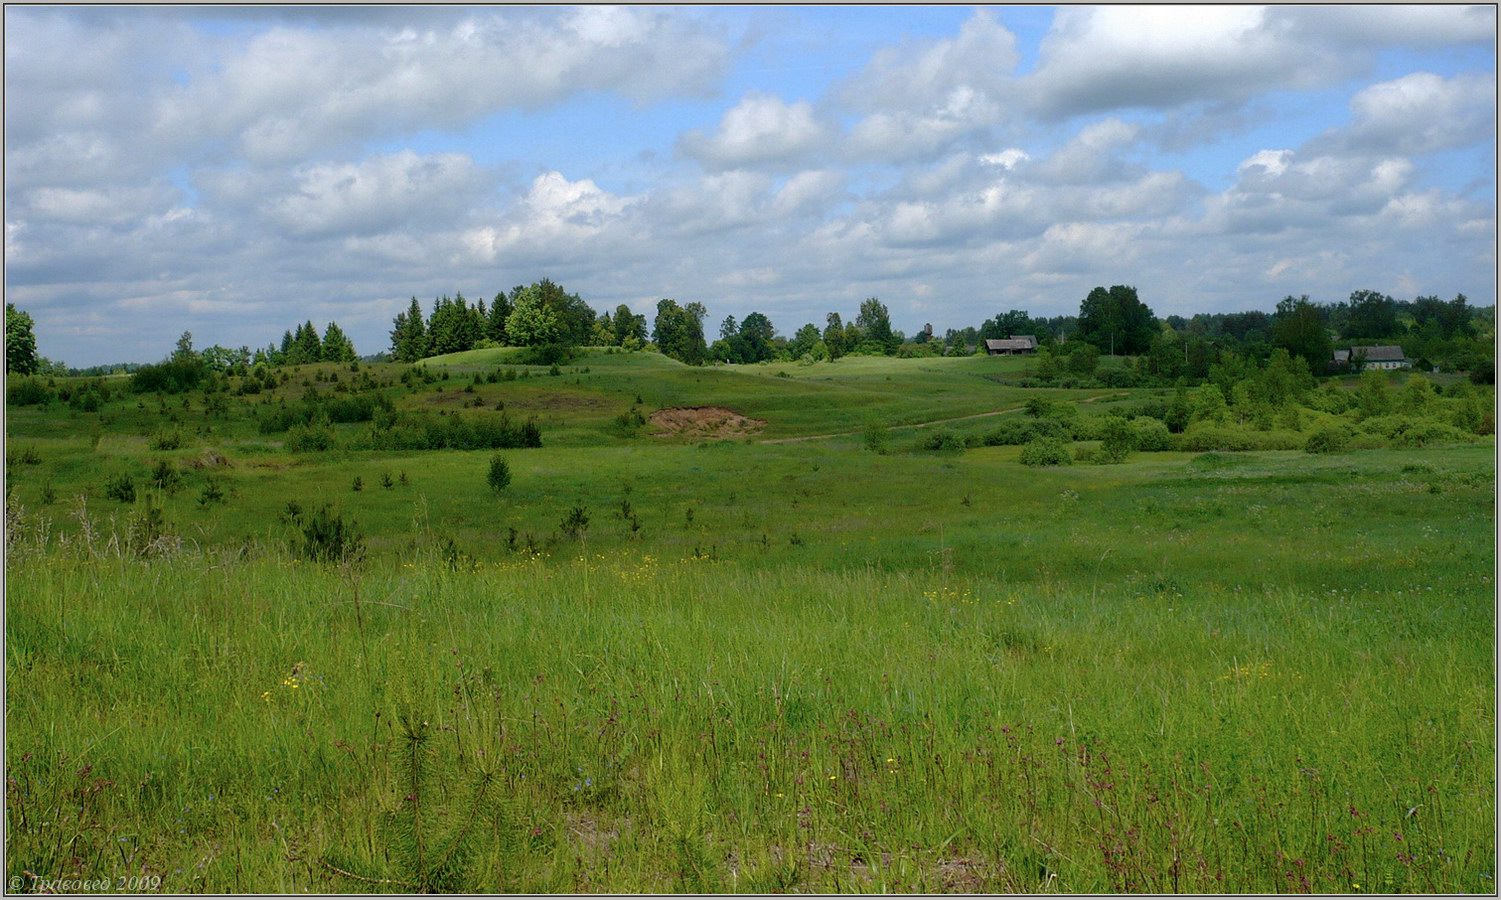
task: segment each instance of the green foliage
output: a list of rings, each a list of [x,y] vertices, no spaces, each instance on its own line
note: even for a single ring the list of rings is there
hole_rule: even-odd
[[[381,832],[385,840],[384,864],[371,873],[337,852],[326,852],[319,862],[328,871],[354,884],[402,889],[417,894],[466,892],[473,881],[473,865],[482,829],[496,802],[493,792],[495,772],[482,768],[467,778],[471,787],[463,803],[442,803],[444,791],[439,785],[465,780],[461,766],[457,779],[452,771],[437,772],[430,723],[405,714],[400,716],[401,730],[397,747],[400,798],[395,813],[383,818]]]
[[[171,461],[166,459],[157,460],[151,476],[151,482],[154,487],[170,495],[174,493],[181,487],[182,481],[181,475]]]
[[[14,304],[7,303],[5,307],[5,342],[6,372],[25,375],[36,372],[38,368],[34,323],[29,313],[18,311]]]
[[[1066,442],[1057,438],[1047,437],[1040,437],[1032,440],[1023,447],[1020,454],[1020,463],[1029,466],[1069,466],[1073,460]]]
[[[924,450],[944,452],[956,452],[964,449],[965,443],[963,439],[947,429],[940,428],[928,431],[919,441],[919,446]]]
[[[558,527],[560,532],[564,537],[575,540],[586,533],[590,519],[589,519],[587,507],[580,504],[575,504],[560,522]]]
[[[297,424],[288,429],[283,445],[288,452],[323,452],[331,450],[336,446],[337,439],[332,427],[325,424],[315,424],[309,425]]]
[[[344,520],[343,515],[326,504],[321,506],[311,515],[296,522],[299,530],[298,540],[293,543],[294,550],[304,559],[314,562],[335,564],[360,561],[365,555],[365,546],[363,537],[355,522]]]
[[[1288,296],[1277,305],[1275,323],[1272,330],[1273,338],[1279,347],[1304,360],[1312,371],[1322,372],[1332,358],[1333,345],[1326,325],[1318,307],[1305,295],[1297,298]]]
[[[487,484],[493,492],[498,494],[511,484],[512,476],[510,468],[504,457],[499,454],[495,454],[490,458],[487,474]]]
[[[1300,450],[1307,440],[1298,433],[1274,430],[1257,431],[1235,426],[1216,425],[1209,422],[1192,424],[1180,437],[1178,443],[1179,449],[1196,452],[1213,451],[1234,452],[1260,450]]]
[[[1116,355],[1134,355],[1148,352],[1157,330],[1156,321],[1150,309],[1139,300],[1135,287],[1116,285],[1107,290],[1102,287],[1095,287],[1081,304],[1078,321],[1077,338],[1094,346],[1101,352]]]
[[[1348,428],[1338,425],[1327,425],[1318,429],[1309,435],[1304,447],[1305,452],[1312,454],[1336,453],[1345,451],[1349,446],[1351,434]]]
[[[1356,407],[1361,419],[1384,416],[1392,411],[1393,405],[1387,374],[1376,370],[1367,370],[1362,374],[1356,394]]]
[[[353,344],[339,327],[336,322],[330,321],[327,326],[322,340],[321,357],[322,361],[340,363],[356,361],[358,356]]]
[[[863,443],[866,449],[879,455],[883,455],[888,451],[890,435],[889,430],[883,422],[872,418],[866,422],[863,431]]]
[[[1144,416],[1131,420],[1134,431],[1134,448],[1144,452],[1156,452],[1172,450],[1174,445],[1172,434],[1167,424],[1158,419]]]
[[[136,499],[136,488],[134,480],[129,473],[122,472],[108,478],[105,484],[105,496],[109,499],[124,503],[133,503]]]
[[[709,358],[702,325],[706,310],[702,304],[695,302],[680,306],[674,299],[664,299],[658,302],[653,338],[661,353],[690,365],[701,365]]]
[[[1362,433],[1383,437],[1392,447],[1422,447],[1435,445],[1471,443],[1474,436],[1447,423],[1429,418],[1400,415],[1385,415],[1362,419],[1359,428]]]
[[[207,368],[201,359],[194,354],[170,359],[160,364],[139,366],[131,376],[131,389],[138,393],[180,394],[197,389],[205,379]]]
[[[1101,442],[1100,451],[1103,461],[1110,464],[1121,464],[1136,447],[1136,431],[1128,420],[1118,416],[1106,416],[1101,431]]]
[[[36,377],[12,377],[7,379],[6,390],[6,400],[7,406],[19,407],[45,405],[55,398],[56,394],[46,386],[45,382]]]
[[[225,502],[226,492],[216,477],[210,476],[206,478],[197,501],[199,505],[204,507]]]
[[[506,331],[509,340],[517,346],[535,347],[559,343],[564,330],[556,311],[548,306],[540,291],[534,286],[521,292],[513,301],[512,310],[507,320]]]
[[[348,436],[347,447],[358,450],[482,450],[536,448],[541,446],[541,432],[534,419],[518,424],[513,422],[505,412],[498,415],[436,415],[414,412],[399,412],[385,423],[377,422],[368,430]]]

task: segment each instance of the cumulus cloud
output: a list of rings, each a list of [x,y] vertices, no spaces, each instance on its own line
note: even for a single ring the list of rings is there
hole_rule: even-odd
[[[895,161],[930,156],[969,136],[981,134],[1007,117],[1013,106],[1013,75],[1019,59],[1015,36],[986,11],[979,11],[966,21],[954,38],[910,43],[878,52],[869,64],[836,92],[842,104],[865,115],[851,129],[848,149],[856,158]]]
[[[293,236],[318,236],[334,234],[362,236],[385,231],[416,221],[440,220],[464,215],[483,192],[485,179],[465,154],[442,154],[423,157],[408,149],[395,154],[368,158],[358,163],[322,164],[298,168],[295,192],[268,201],[263,207],[273,222]]]
[[[921,38],[902,38],[898,17],[927,15],[922,9],[866,11],[889,35],[837,53],[747,84],[738,65],[778,40],[790,17],[741,21],[717,12],[592,7],[579,9],[145,10],[6,10],[6,295],[36,315],[42,353],[79,363],[158,358],[171,348],[160,322],[192,328],[199,342],[265,343],[294,321],[338,319],[365,353],[384,346],[391,316],[414,294],[486,295],[547,274],[602,309],[623,301],[646,313],[662,295],[705,302],[714,316],[764,311],[785,331],[880,295],[902,329],[971,325],[1003,308],[1070,314],[1093,285],[1133,282],[1158,313],[1268,306],[1287,292],[1339,298],[1358,285],[1488,298],[1495,293],[1494,72],[1482,59],[1495,23],[1493,8],[1062,9],[1041,48],[1022,47],[1006,10],[983,10]],[[580,140],[579,121],[610,136]],[[1292,95],[1303,118],[1281,118]]]
[[[1329,131],[1314,147],[1368,153],[1395,153],[1413,155],[1494,141],[1496,125],[1495,75],[1463,74],[1448,79],[1429,72],[1418,72],[1373,85],[1358,92],[1349,103],[1354,119],[1347,127]]]
[[[162,141],[225,140],[253,161],[283,161],[357,140],[436,127],[451,127],[506,108],[539,108],[583,91],[610,91],[640,102],[681,92],[703,94],[725,65],[728,51],[723,42],[684,17],[660,10],[585,7],[528,14],[488,10],[440,27],[356,27],[310,30],[279,25],[257,36],[181,86],[167,92],[154,107],[152,131]]]
[[[1041,45],[1039,67],[1027,80],[1032,103],[1044,115],[1059,116],[1126,108],[1169,108],[1196,101],[1217,100],[1242,101],[1269,88],[1307,86],[1321,82],[1339,62],[1325,55],[1309,55],[1293,28],[1269,22],[1264,8],[1235,6],[1205,7],[1162,6],[1152,7],[1103,6],[1062,9]]]
[[[832,136],[832,128],[819,120],[811,104],[804,100],[789,104],[777,97],[753,91],[726,112],[714,133],[706,136],[694,130],[680,138],[679,146],[683,152],[713,168],[726,169],[794,162],[827,148]]]

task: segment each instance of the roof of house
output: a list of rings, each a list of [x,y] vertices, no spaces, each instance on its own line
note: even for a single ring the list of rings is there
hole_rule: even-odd
[[[1010,335],[1011,340],[1018,340],[1027,342],[1029,347],[1034,348],[1038,346],[1037,338],[1033,335]]]
[[[1352,353],[1348,349],[1342,350],[1337,349],[1333,351],[1333,358],[1335,362],[1348,362]]]
[[[1405,361],[1406,357],[1401,347],[1396,345],[1376,345],[1374,346],[1356,347],[1352,348],[1352,354],[1358,354],[1363,351],[1364,358],[1366,362]]]
[[[1009,350],[1014,351],[1036,349],[1035,339],[1015,338],[1008,339],[985,339],[986,350]]]

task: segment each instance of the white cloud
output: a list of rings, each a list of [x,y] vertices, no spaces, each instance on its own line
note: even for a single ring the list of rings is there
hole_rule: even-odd
[[[483,197],[484,179],[465,154],[442,154],[423,157],[408,149],[391,155],[372,157],[359,163],[321,164],[297,169],[295,193],[268,201],[264,208],[275,224],[295,235],[370,235],[419,221],[460,216]]]
[[[443,28],[378,28],[366,26],[317,30],[278,26],[258,35],[183,86],[169,92],[156,106],[152,132],[163,142],[229,141],[253,161],[283,161],[362,139],[429,128],[449,128],[505,108],[539,108],[584,91],[611,91],[638,101],[679,93],[702,94],[722,69],[728,52],[722,41],[705,33],[686,16],[663,10],[582,8],[563,12],[485,11]]]
[[[984,134],[989,128],[1005,120],[1013,107],[1013,76],[1019,58],[1014,36],[987,11],[979,11],[964,23],[954,38],[911,43],[877,52],[868,66],[836,92],[845,107],[866,113],[851,129],[848,151],[858,159],[897,161],[926,157],[945,150],[961,139]]]
[[[1413,155],[1495,140],[1495,75],[1466,74],[1447,79],[1428,72],[1416,72],[1395,80],[1375,84],[1357,93],[1349,103],[1354,117],[1349,127],[1330,131],[1317,145],[1367,153],[1397,153]]]
[[[680,138],[679,145],[684,152],[714,168],[728,169],[779,163],[791,163],[826,147],[833,131],[818,120],[811,104],[804,100],[789,104],[774,96],[753,92],[725,113],[717,129],[711,136],[692,131]]]

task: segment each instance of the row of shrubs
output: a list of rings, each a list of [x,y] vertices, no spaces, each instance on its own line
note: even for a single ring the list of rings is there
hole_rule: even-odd
[[[1050,418],[1022,418],[1009,420],[986,432],[961,437],[945,430],[925,435],[919,445],[924,449],[938,451],[1002,445],[1022,445],[1021,462],[1030,465],[1061,465],[1073,461],[1068,448],[1075,441],[1100,441],[1104,462],[1120,461],[1128,451],[1238,452],[1242,451],[1305,450],[1310,453],[1338,452],[1349,449],[1414,448],[1445,444],[1474,443],[1474,435],[1434,418],[1395,416],[1374,417],[1354,426],[1344,423],[1325,424],[1308,434],[1282,429],[1262,430],[1203,422],[1192,425],[1182,434],[1172,434],[1164,422],[1144,415],[1128,420],[1118,416],[1081,417],[1073,421]]]
[[[273,407],[261,413],[258,425],[261,434],[285,433],[295,426],[307,426],[336,423],[346,424],[372,421],[380,410],[394,416],[394,408],[388,397],[381,395],[324,396],[312,394],[297,403]]]
[[[483,450],[541,448],[541,431],[534,419],[517,424],[505,414],[494,416],[435,415],[420,413],[399,413],[388,418],[380,416],[370,428],[345,435],[341,441],[330,424],[322,422],[294,425],[287,430],[285,449],[295,452],[329,451],[338,446],[351,450],[408,451],[425,450]]]

